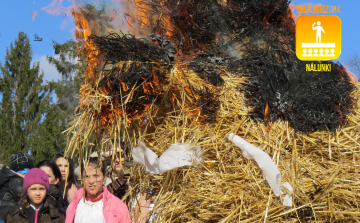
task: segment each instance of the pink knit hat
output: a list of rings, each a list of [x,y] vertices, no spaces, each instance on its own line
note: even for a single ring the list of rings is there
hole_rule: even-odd
[[[36,184],[40,184],[44,186],[46,189],[48,193],[49,189],[49,180],[47,174],[42,170],[38,168],[32,168],[34,169],[30,169],[26,174],[24,178],[23,184],[23,188],[24,194],[27,194],[27,190],[31,185]]]

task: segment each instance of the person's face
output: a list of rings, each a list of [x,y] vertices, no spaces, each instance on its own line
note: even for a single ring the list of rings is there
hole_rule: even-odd
[[[32,184],[27,190],[27,194],[29,198],[31,204],[37,207],[41,204],[42,204],[46,196],[47,191],[46,190],[45,186],[44,186],[40,184]]]
[[[125,166],[126,155],[123,149],[119,150],[121,149],[118,147],[115,149],[115,153],[114,155],[115,159],[113,164],[113,168],[115,171],[115,173],[120,173],[123,169],[124,164]],[[113,154],[112,154],[114,150],[110,150],[110,157],[111,159]],[[121,159],[118,157],[121,155]],[[119,151],[121,151],[121,154],[120,153],[119,155]],[[121,160],[121,162],[119,161]]]
[[[49,183],[52,184],[56,185],[59,181],[59,179],[55,177],[55,176],[51,168],[47,166],[41,166],[40,169],[44,171],[47,175],[49,179]]]
[[[84,187],[88,195],[97,196],[102,192],[103,183],[105,179],[105,177],[98,166],[96,164],[90,163],[89,163],[87,167],[84,171],[83,175],[84,179],[83,178],[84,186]]]
[[[62,178],[64,182],[66,181],[66,177],[69,167],[69,163],[67,159],[61,157],[56,160],[56,164],[57,164],[61,172]]]

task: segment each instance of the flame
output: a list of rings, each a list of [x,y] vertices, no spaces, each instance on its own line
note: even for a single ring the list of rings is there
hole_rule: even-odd
[[[47,13],[52,14],[59,15],[70,14],[72,10],[76,9],[78,6],[75,5],[75,0],[67,0],[73,2],[71,3],[73,4],[68,7],[63,7],[62,4],[63,0],[53,0],[51,4],[45,7],[41,8],[41,10],[45,10]]]
[[[339,56],[339,60],[340,62],[343,66],[344,67],[347,74],[354,83],[359,81],[355,74],[349,70],[349,65],[344,63]]]
[[[114,21],[119,15],[118,11],[116,9],[113,9],[112,13],[113,12],[111,17],[110,18],[110,22]]]
[[[37,12],[35,11],[30,13],[32,14],[32,19],[34,22],[35,17],[37,14]]]
[[[68,15],[72,15],[72,12],[77,11],[82,8],[80,6],[75,4],[75,0],[69,0],[67,1],[72,2],[70,6],[66,7],[65,8],[62,4],[63,0],[52,0],[52,3],[45,7],[41,8],[41,10],[43,10],[49,14],[54,15],[61,15],[64,17]],[[66,21],[63,21],[60,26],[60,29],[64,29],[67,26]],[[75,37],[76,39],[76,36]]]
[[[147,11],[150,9],[148,5],[147,6],[148,0],[135,0],[131,1],[125,0],[113,0],[112,8],[114,7],[108,14],[109,20],[113,25],[115,27],[121,27],[121,30],[125,32],[133,35],[142,36],[147,36],[151,33],[145,28],[150,24]]]
[[[135,8],[134,9],[132,15],[139,21],[137,21],[140,26],[139,29],[146,28],[144,27],[150,23],[150,22],[146,13],[149,9],[147,5],[146,6],[147,1],[139,0],[135,0],[134,2],[137,7]]]
[[[349,70],[349,65],[344,65],[344,67],[351,80],[354,82],[358,82],[358,79],[354,73]]]
[[[81,13],[75,12],[74,13],[75,22],[76,28],[75,35],[77,38],[78,39],[85,40],[86,42],[87,38],[91,35],[91,30],[89,26],[88,22]]]
[[[264,116],[266,119],[266,117],[268,113],[268,102],[266,102],[266,104]]]
[[[80,9],[80,12],[73,11],[72,13],[74,17],[74,22],[76,26],[76,28],[75,33],[74,33],[77,40],[84,41],[83,51],[82,52],[87,58],[87,64],[85,74],[85,84],[94,81],[95,73],[95,69],[99,63],[100,60],[98,56],[98,52],[96,48],[92,43],[92,42],[87,40],[92,33],[92,28],[97,28],[98,31],[100,28],[99,29],[100,25],[93,21],[88,22],[83,15]],[[84,91],[81,91],[81,96],[84,96],[88,93]]]
[[[292,3],[289,5],[288,11],[289,9],[289,16],[291,16],[291,17],[295,22],[300,15],[300,13],[297,13],[296,9],[297,10],[296,6]],[[295,13],[293,12],[295,9]]]

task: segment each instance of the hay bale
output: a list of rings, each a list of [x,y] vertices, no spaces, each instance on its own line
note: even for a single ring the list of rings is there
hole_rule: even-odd
[[[160,175],[151,175],[145,171],[144,167],[136,165],[132,168],[131,191],[128,196],[134,196],[139,193],[146,193],[152,195],[155,202],[155,207],[151,213],[158,215],[158,222],[253,222],[266,220],[268,222],[286,222],[314,220],[318,222],[341,221],[358,218],[359,181],[357,175],[359,170],[359,141],[356,136],[360,129],[360,123],[359,109],[353,115],[348,117],[349,123],[346,127],[333,133],[324,131],[309,134],[297,133],[291,128],[287,122],[280,121],[266,126],[261,122],[254,121],[247,116],[249,109],[245,104],[245,98],[236,88],[237,84],[244,80],[240,78],[224,77],[225,82],[220,94],[221,107],[218,112],[217,123],[194,126],[186,113],[177,112],[167,117],[161,125],[157,125],[154,132],[143,132],[139,139],[160,156],[171,144],[178,142],[191,142],[202,147],[203,161],[200,165],[179,168]],[[284,195],[279,197],[274,196],[258,165],[253,161],[243,157],[239,148],[225,138],[231,131],[235,133],[266,152],[276,163],[282,175],[282,183],[289,182],[294,189],[293,195],[293,207],[289,208],[282,205]]]
[[[247,81],[245,77],[239,77],[223,72],[221,76],[224,82],[221,88],[215,88],[192,72],[185,69],[185,66],[177,65],[166,76],[167,81],[159,104],[153,104],[147,108],[145,121],[136,128],[129,124],[124,107],[130,96],[126,96],[118,109],[114,109],[113,98],[103,94],[96,84],[88,84],[83,87],[87,92],[82,99],[82,112],[74,122],[74,126],[68,130],[73,133],[66,153],[78,153],[80,160],[87,157],[95,150],[105,151],[110,143],[110,139],[127,139],[131,147],[135,146],[137,138],[142,141],[159,156],[172,144],[178,142],[189,142],[202,147],[203,160],[200,165],[178,168],[159,175],[149,175],[142,166],[135,165],[129,170],[131,174],[130,189],[127,195],[133,201],[140,194],[146,194],[154,200],[155,205],[149,216],[157,214],[157,222],[251,222],[263,220],[270,222],[283,222],[315,220],[319,222],[338,221],[347,221],[358,218],[359,181],[357,177],[359,169],[359,141],[357,137],[360,125],[360,110],[356,108],[353,114],[347,117],[347,126],[334,132],[320,131],[307,134],[294,131],[287,122],[281,121],[265,124],[250,118],[251,108],[246,105],[244,93],[237,88]],[[273,194],[260,169],[256,163],[243,157],[239,148],[225,138],[232,132],[263,150],[273,158],[282,175],[282,183],[288,182],[294,187],[292,208],[282,206],[283,196],[277,197]],[[196,93],[204,87],[217,91],[217,99],[219,103],[216,114],[216,122],[203,122],[204,116],[196,103],[199,97]],[[98,148],[93,146],[90,136],[94,134],[102,137],[95,138],[102,147]],[[359,83],[354,94],[355,99],[359,97]],[[110,112],[105,116],[101,113],[106,108]],[[100,76],[111,75],[101,71]]]

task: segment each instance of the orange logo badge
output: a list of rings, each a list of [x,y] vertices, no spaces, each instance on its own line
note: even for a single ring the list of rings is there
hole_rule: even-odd
[[[332,60],[336,59],[340,56],[341,50],[341,21],[339,17],[332,15],[322,15],[318,16],[312,15],[303,15],[298,18],[296,22],[296,54],[298,59],[306,61],[323,60]]]

